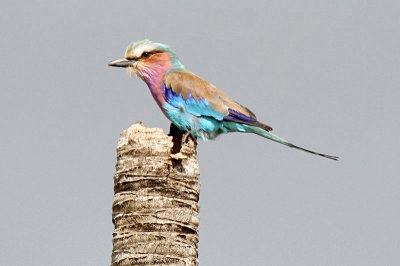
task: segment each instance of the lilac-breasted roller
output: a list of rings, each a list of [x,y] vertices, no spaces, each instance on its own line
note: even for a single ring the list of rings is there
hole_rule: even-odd
[[[125,58],[110,62],[108,66],[125,67],[130,73],[138,76],[147,84],[154,99],[166,117],[182,131],[189,132],[195,137],[199,137],[204,140],[210,140],[223,133],[234,132],[242,132],[253,133],[290,147],[331,159],[337,161],[338,157],[311,151],[295,145],[271,133],[272,127],[258,121],[255,114],[249,109],[233,100],[213,85],[187,70],[179,60],[175,52],[167,45],[146,40],[131,43],[125,53]]]

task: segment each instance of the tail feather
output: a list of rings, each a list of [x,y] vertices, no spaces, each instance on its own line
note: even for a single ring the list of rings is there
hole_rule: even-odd
[[[320,153],[303,148],[295,145],[278,136],[275,135],[263,129],[258,127],[248,126],[251,130],[251,132],[256,133],[256,134],[269,139],[287,146],[293,148],[317,155],[330,159],[338,161],[339,157],[338,156],[334,156]]]
[[[334,156],[320,153],[306,149],[303,148],[292,144],[293,143],[289,143],[285,145],[287,145],[287,146],[301,150],[309,153],[317,155],[330,159],[335,160],[337,161],[339,158],[338,156]]]

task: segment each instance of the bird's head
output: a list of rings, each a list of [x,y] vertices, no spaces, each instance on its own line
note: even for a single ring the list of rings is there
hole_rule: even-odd
[[[178,71],[184,69],[184,67],[180,62],[175,52],[171,50],[169,46],[161,43],[157,43],[146,39],[141,41],[133,42],[127,47],[124,58],[113,61],[108,64],[109,66],[122,67],[126,68],[130,74],[135,75],[145,80],[147,80],[169,71],[178,70]]]

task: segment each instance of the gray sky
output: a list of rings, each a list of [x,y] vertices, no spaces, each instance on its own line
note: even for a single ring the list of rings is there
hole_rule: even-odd
[[[132,41],[147,38],[169,44],[177,53],[185,66],[255,112],[260,120],[274,127],[274,133],[304,147],[342,157],[336,162],[298,151],[250,134],[229,134],[211,142],[200,142],[198,151],[201,173],[200,265],[400,265],[400,220],[399,121],[400,5],[397,1],[245,1],[233,4],[229,1],[157,1],[95,1],[4,1],[1,10],[1,91],[0,194],[2,218],[0,224],[0,265],[106,265],[110,263],[112,231],[111,212],[115,150],[120,132],[139,119],[149,126],[168,129],[169,123],[159,110],[143,82],[129,77],[123,70],[107,67],[108,62],[123,56],[126,46]]]

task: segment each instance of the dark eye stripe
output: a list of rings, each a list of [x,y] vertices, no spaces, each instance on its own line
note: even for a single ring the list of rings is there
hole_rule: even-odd
[[[150,56],[161,52],[162,51],[154,50],[156,51],[143,52],[141,56],[139,57],[142,58],[146,58],[150,57]]]
[[[150,57],[150,56],[158,53],[162,53],[162,51],[156,50],[155,51],[145,52],[144,52],[138,57],[129,57],[125,59],[132,60],[137,60],[146,58]]]
[[[150,52],[143,52],[141,56],[139,57],[143,58],[147,58],[153,54]]]

